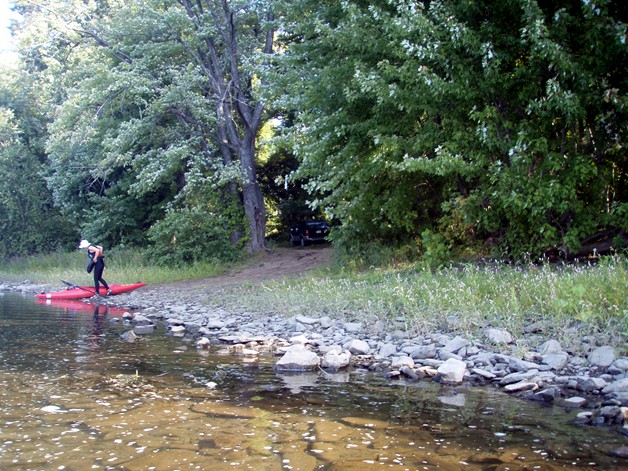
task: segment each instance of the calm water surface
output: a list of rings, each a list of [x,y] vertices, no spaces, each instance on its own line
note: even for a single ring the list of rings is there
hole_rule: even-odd
[[[218,349],[198,352],[193,344],[159,330],[134,343],[124,342],[119,335],[130,328],[121,321],[121,312],[101,306],[77,304],[68,307],[39,304],[29,297],[11,294],[0,296],[0,470],[240,470],[530,470],[598,468],[627,470],[628,462],[608,455],[610,450],[628,445],[628,438],[607,429],[569,425],[576,412],[518,400],[488,388],[444,387],[430,382],[392,383],[361,371],[335,375],[307,374],[292,376],[274,374],[272,357],[250,358],[217,354]]]

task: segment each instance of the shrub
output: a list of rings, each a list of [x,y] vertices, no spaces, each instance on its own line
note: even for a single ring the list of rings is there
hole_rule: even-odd
[[[195,209],[181,209],[170,211],[165,218],[152,226],[148,233],[149,240],[152,242],[151,259],[159,265],[179,265],[219,260],[224,261],[234,261],[239,258],[240,250],[230,243],[228,231],[220,218],[216,218],[210,213]]]

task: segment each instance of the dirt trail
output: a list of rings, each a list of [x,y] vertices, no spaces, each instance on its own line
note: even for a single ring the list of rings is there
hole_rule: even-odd
[[[169,286],[187,289],[202,286],[210,289],[248,282],[253,283],[290,276],[296,276],[303,273],[330,264],[333,249],[326,245],[303,247],[277,248],[268,253],[256,255],[254,261],[244,268],[221,276],[169,284]]]

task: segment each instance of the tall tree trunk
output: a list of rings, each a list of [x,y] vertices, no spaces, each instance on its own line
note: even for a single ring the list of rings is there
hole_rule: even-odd
[[[266,250],[265,238],[266,215],[265,210],[264,199],[258,182],[255,159],[255,139],[258,129],[258,127],[246,129],[240,152],[240,161],[244,176],[244,180],[242,184],[244,211],[250,228],[250,244],[249,249],[250,253]]]

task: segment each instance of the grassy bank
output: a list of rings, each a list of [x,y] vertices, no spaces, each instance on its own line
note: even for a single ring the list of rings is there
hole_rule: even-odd
[[[597,343],[612,344],[628,355],[628,262],[621,258],[608,258],[595,267],[573,266],[529,266],[523,267],[466,265],[441,269],[435,272],[420,269],[390,270],[378,269],[361,272],[328,271],[298,279],[288,279],[267,283],[261,287],[249,286],[244,297],[238,290],[238,300],[248,308],[282,312],[288,315],[302,314],[311,316],[330,315],[370,323],[378,319],[396,322],[400,329],[416,332],[448,331],[479,338],[486,327],[491,326],[506,329],[516,337],[522,348],[535,339],[534,333],[541,333],[539,337],[560,339],[565,348],[581,349],[583,339],[593,345]]]
[[[159,283],[164,283],[215,276],[225,272],[229,267],[216,263],[206,263],[183,267],[173,267],[157,266],[151,263],[138,250],[112,250],[107,253],[104,277],[108,282],[117,283],[132,283],[138,281],[143,281],[150,284]],[[27,280],[39,284],[62,285],[61,280],[65,280],[75,284],[92,285],[94,276],[86,273],[87,260],[84,251],[72,253],[58,253],[35,257],[24,257],[8,261],[0,265],[0,280],[7,282],[17,282]]]
[[[349,270],[335,266],[304,275],[261,284],[247,284],[212,294],[212,302],[243,306],[252,311],[277,312],[287,315],[328,316],[371,323],[378,319],[393,322],[401,329],[417,333],[440,331],[453,332],[480,339],[483,330],[488,326],[503,328],[514,334],[523,350],[529,342],[552,337],[560,340],[564,347],[577,351],[582,348],[582,339],[592,344],[613,344],[624,354],[628,354],[628,262],[624,257],[603,259],[597,266],[528,266],[515,268],[498,264],[487,266],[468,264],[431,271],[415,267],[389,269],[375,268],[365,271]],[[112,251],[108,256],[105,277],[110,282],[122,283],[142,281],[154,284],[216,276],[234,267],[217,264],[201,264],[183,268],[155,266],[147,262],[138,251]],[[78,284],[91,284],[93,278],[85,272],[86,260],[82,252],[26,258],[2,264],[0,268],[0,281],[25,281],[59,286],[62,279]]]

